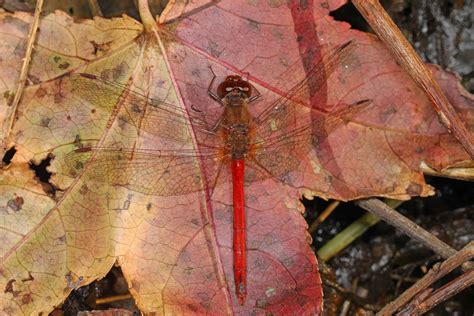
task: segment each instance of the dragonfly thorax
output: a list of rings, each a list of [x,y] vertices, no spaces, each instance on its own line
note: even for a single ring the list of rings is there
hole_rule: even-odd
[[[228,127],[228,137],[226,143],[227,150],[229,150],[231,154],[232,159],[236,160],[243,159],[248,151],[249,137],[248,138],[249,132],[249,128],[247,124],[238,124]]]

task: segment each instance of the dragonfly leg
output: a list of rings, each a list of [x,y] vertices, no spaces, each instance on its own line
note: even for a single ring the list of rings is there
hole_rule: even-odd
[[[251,84],[249,80],[250,74],[251,73],[247,72],[245,73],[247,78],[246,79],[248,84],[251,86],[252,90],[256,92],[256,95],[249,97],[248,102],[249,103],[250,103],[257,100],[261,97],[261,95],[257,88],[253,85]]]
[[[221,124],[222,118],[221,116],[219,119],[214,125],[210,131],[214,133],[218,130]]]
[[[211,66],[208,67],[210,68],[212,75],[213,73],[213,77],[208,87],[208,95],[213,99],[222,105],[224,105],[222,100],[221,99],[217,94],[212,91],[212,87],[216,78],[216,75],[213,70]]]
[[[252,88],[256,93],[256,95],[252,96],[248,99],[248,103],[250,103],[257,100],[261,97],[261,93],[258,91],[256,87],[251,84],[250,84]]]

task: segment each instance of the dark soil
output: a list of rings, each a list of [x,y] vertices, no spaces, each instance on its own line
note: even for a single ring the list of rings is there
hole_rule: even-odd
[[[382,307],[397,297],[421,277],[437,262],[442,260],[431,251],[384,222],[379,222],[369,230],[360,238],[326,264],[320,263],[323,280],[332,280],[324,286],[326,315],[339,315],[343,301],[351,302],[347,315],[354,315]],[[474,187],[472,183],[440,178],[428,178],[428,182],[437,189],[437,195],[429,198],[416,198],[404,203],[398,210],[406,216],[454,248],[460,249],[470,241],[474,240]],[[315,249],[319,248],[344,228],[365,213],[351,203],[346,203],[327,219],[315,233],[313,245]],[[474,315],[473,289],[467,289],[429,312],[428,315]],[[435,288],[460,275],[461,270],[456,270],[435,284]],[[348,291],[344,292],[334,286],[332,281]],[[324,209],[323,201],[318,201],[318,209]]]

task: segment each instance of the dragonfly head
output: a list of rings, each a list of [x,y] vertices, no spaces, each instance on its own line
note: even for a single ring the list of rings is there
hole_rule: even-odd
[[[227,98],[230,103],[230,105],[234,105],[241,104],[242,100],[249,98],[252,92],[252,87],[247,81],[243,80],[241,76],[235,75],[230,75],[217,87],[217,95],[222,99]]]

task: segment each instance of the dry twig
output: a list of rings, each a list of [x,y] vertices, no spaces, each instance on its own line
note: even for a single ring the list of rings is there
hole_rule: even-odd
[[[436,291],[431,293],[431,290],[425,297],[421,302],[417,301],[416,304],[410,303],[405,309],[398,314],[409,313],[409,315],[420,315],[425,313],[432,308],[453,296],[458,293],[462,291],[466,288],[474,284],[474,270],[470,270],[442,287]]]
[[[437,238],[437,237],[433,235],[398,212],[383,202],[375,198],[366,199],[357,201],[356,204],[368,211],[378,216],[387,222],[405,233],[412,238],[419,241],[442,257],[446,259],[452,256],[456,253],[456,250]]]
[[[117,295],[109,297],[101,298],[97,298],[95,303],[98,305],[106,304],[110,304],[111,303],[126,300],[130,300],[134,298],[130,295],[132,294],[124,294],[122,295]]]
[[[93,17],[96,16],[98,16],[103,17],[103,13],[98,2],[98,0],[88,0],[88,2],[89,8]]]
[[[474,241],[472,241],[461,250],[443,262],[433,266],[428,273],[411,287],[403,293],[395,300],[384,307],[377,315],[383,316],[386,315],[391,315],[404,306],[413,298],[416,297],[412,305],[408,305],[408,307],[413,305],[412,310],[426,311],[442,301],[455,294],[472,284],[474,280],[473,275],[474,270],[470,270],[456,280],[449,283],[432,294],[428,286],[441,278],[453,270],[474,257]]]
[[[43,0],[38,0],[36,4],[35,12],[32,23],[31,22],[28,38],[27,46],[19,78],[17,87],[14,98],[11,105],[11,113],[8,124],[8,134],[12,129],[14,124],[19,103],[21,99],[26,82],[31,58],[33,50],[39,23],[40,14],[42,11],[43,4]],[[7,147],[8,137],[5,137],[2,146],[4,150]]]
[[[308,230],[310,234],[312,234],[316,231],[320,224],[324,222],[327,218],[337,207],[340,203],[340,201],[332,201],[324,210],[313,222]]]

